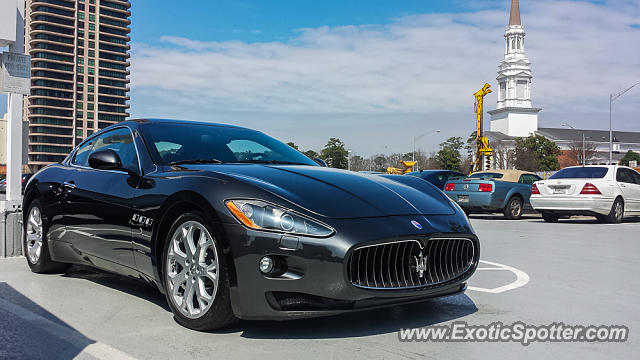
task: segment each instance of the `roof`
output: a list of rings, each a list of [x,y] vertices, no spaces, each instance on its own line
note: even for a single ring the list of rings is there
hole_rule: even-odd
[[[609,130],[603,130],[574,129],[568,128],[539,128],[536,133],[556,142],[568,141],[566,142],[582,141],[582,135],[584,132],[585,140],[592,142],[609,142]],[[640,132],[635,132],[613,131],[613,141],[616,142],[623,143],[640,144]],[[485,131],[483,135],[487,136],[490,140],[497,141],[502,141],[515,140],[516,137],[509,136],[503,133],[494,131]]]
[[[501,141],[510,140],[514,140],[517,138],[515,137],[509,136],[501,132],[495,131],[484,131],[483,134],[484,136],[488,137],[490,141],[493,140]]]
[[[521,25],[520,11],[519,8],[519,1],[517,0],[512,0],[511,7],[509,23],[509,25]]]
[[[535,173],[527,171],[515,170],[499,170],[489,169],[491,170],[479,171],[472,173],[472,174],[489,172],[490,173],[494,173],[503,174],[503,177],[499,179],[500,181],[513,182],[518,182],[520,178],[521,175],[525,174],[529,174],[536,175]]]
[[[537,133],[554,141],[581,141],[583,132],[587,141],[596,142],[609,142],[609,130],[592,130],[582,129],[560,128],[539,128]],[[623,143],[635,143],[640,144],[640,132],[635,132],[613,131],[613,141]]]

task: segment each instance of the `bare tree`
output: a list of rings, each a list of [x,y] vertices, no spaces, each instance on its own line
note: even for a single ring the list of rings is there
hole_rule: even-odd
[[[494,151],[493,167],[496,169],[511,169],[515,168],[515,163],[516,159],[514,145],[509,143],[505,141],[497,141],[492,143],[493,153]]]
[[[566,154],[577,165],[583,165],[583,141],[575,141],[570,144],[569,149]],[[597,153],[597,147],[595,143],[591,142],[584,142],[584,156],[586,160],[584,163],[588,163]]]

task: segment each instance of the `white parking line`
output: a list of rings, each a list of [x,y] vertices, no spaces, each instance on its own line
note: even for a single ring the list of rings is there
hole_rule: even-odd
[[[103,343],[96,341],[86,346],[88,341],[92,341],[80,333],[73,329],[63,326],[30,311],[4,299],[0,299],[0,309],[13,314],[39,328],[49,333],[49,334],[82,350],[77,354],[76,358],[90,356],[101,360],[114,359],[130,360],[135,359],[123,352]]]
[[[489,268],[479,268],[476,270],[506,270],[511,272],[515,274],[516,280],[509,284],[495,288],[491,289],[476,287],[469,286],[467,290],[477,291],[496,294],[515,289],[523,286],[527,284],[530,279],[528,275],[524,272],[520,270],[507,265],[497,263],[483,260],[480,260],[480,263],[482,263],[493,266]]]

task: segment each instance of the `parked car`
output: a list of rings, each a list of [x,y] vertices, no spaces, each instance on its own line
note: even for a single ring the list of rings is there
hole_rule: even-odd
[[[541,212],[544,220],[548,222],[557,222],[560,217],[575,215],[585,215],[594,216],[603,222],[620,223],[626,215],[640,215],[640,173],[631,168],[614,165],[591,165],[589,166],[578,166],[565,168],[552,175],[549,179],[536,182],[533,186],[531,202],[535,210]]]
[[[462,207],[467,214],[482,212],[483,213],[491,213],[502,212],[507,219],[520,219],[524,211],[532,209],[529,200],[533,183],[541,178],[534,173],[516,170],[490,170],[471,174],[468,178],[449,181],[445,186],[445,193]]]
[[[30,180],[23,199],[26,259],[32,271],[40,273],[62,271],[71,263],[83,264],[146,280],[164,292],[177,322],[192,329],[202,330],[223,327],[238,319],[284,319],[326,315],[425,300],[429,298],[459,294],[466,289],[465,282],[475,270],[479,260],[479,241],[462,209],[431,184],[411,176],[375,176],[324,167],[289,146],[258,131],[233,126],[170,120],[135,120],[118,123],[95,134],[80,143],[65,160],[42,169]]]
[[[457,171],[443,170],[421,170],[423,171],[411,172],[406,175],[416,176],[423,179],[433,184],[440,189],[443,190],[448,180],[454,178],[464,178],[468,176]]]
[[[33,175],[32,173],[27,173],[22,175],[21,182],[21,190],[24,194],[25,187],[29,180]],[[0,193],[6,193],[6,178],[0,180]]]

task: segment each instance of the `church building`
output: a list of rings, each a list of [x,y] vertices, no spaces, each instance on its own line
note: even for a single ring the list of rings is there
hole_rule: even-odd
[[[569,126],[558,128],[542,128],[538,126],[538,114],[542,109],[532,104],[532,78],[531,63],[525,53],[525,31],[522,25],[518,0],[512,0],[509,21],[505,34],[504,59],[499,63],[497,81],[497,103],[495,109],[488,111],[490,117],[490,130],[484,133],[489,139],[489,145],[498,151],[493,158],[493,168],[507,168],[511,166],[502,152],[513,151],[516,137],[526,137],[534,134],[541,135],[556,143],[563,153],[559,160],[561,166],[579,165],[573,155],[582,152],[583,146],[587,153],[586,164],[605,164],[609,162],[609,131],[580,129]],[[618,163],[629,149],[640,153],[640,132],[627,132],[613,131],[613,162]]]

